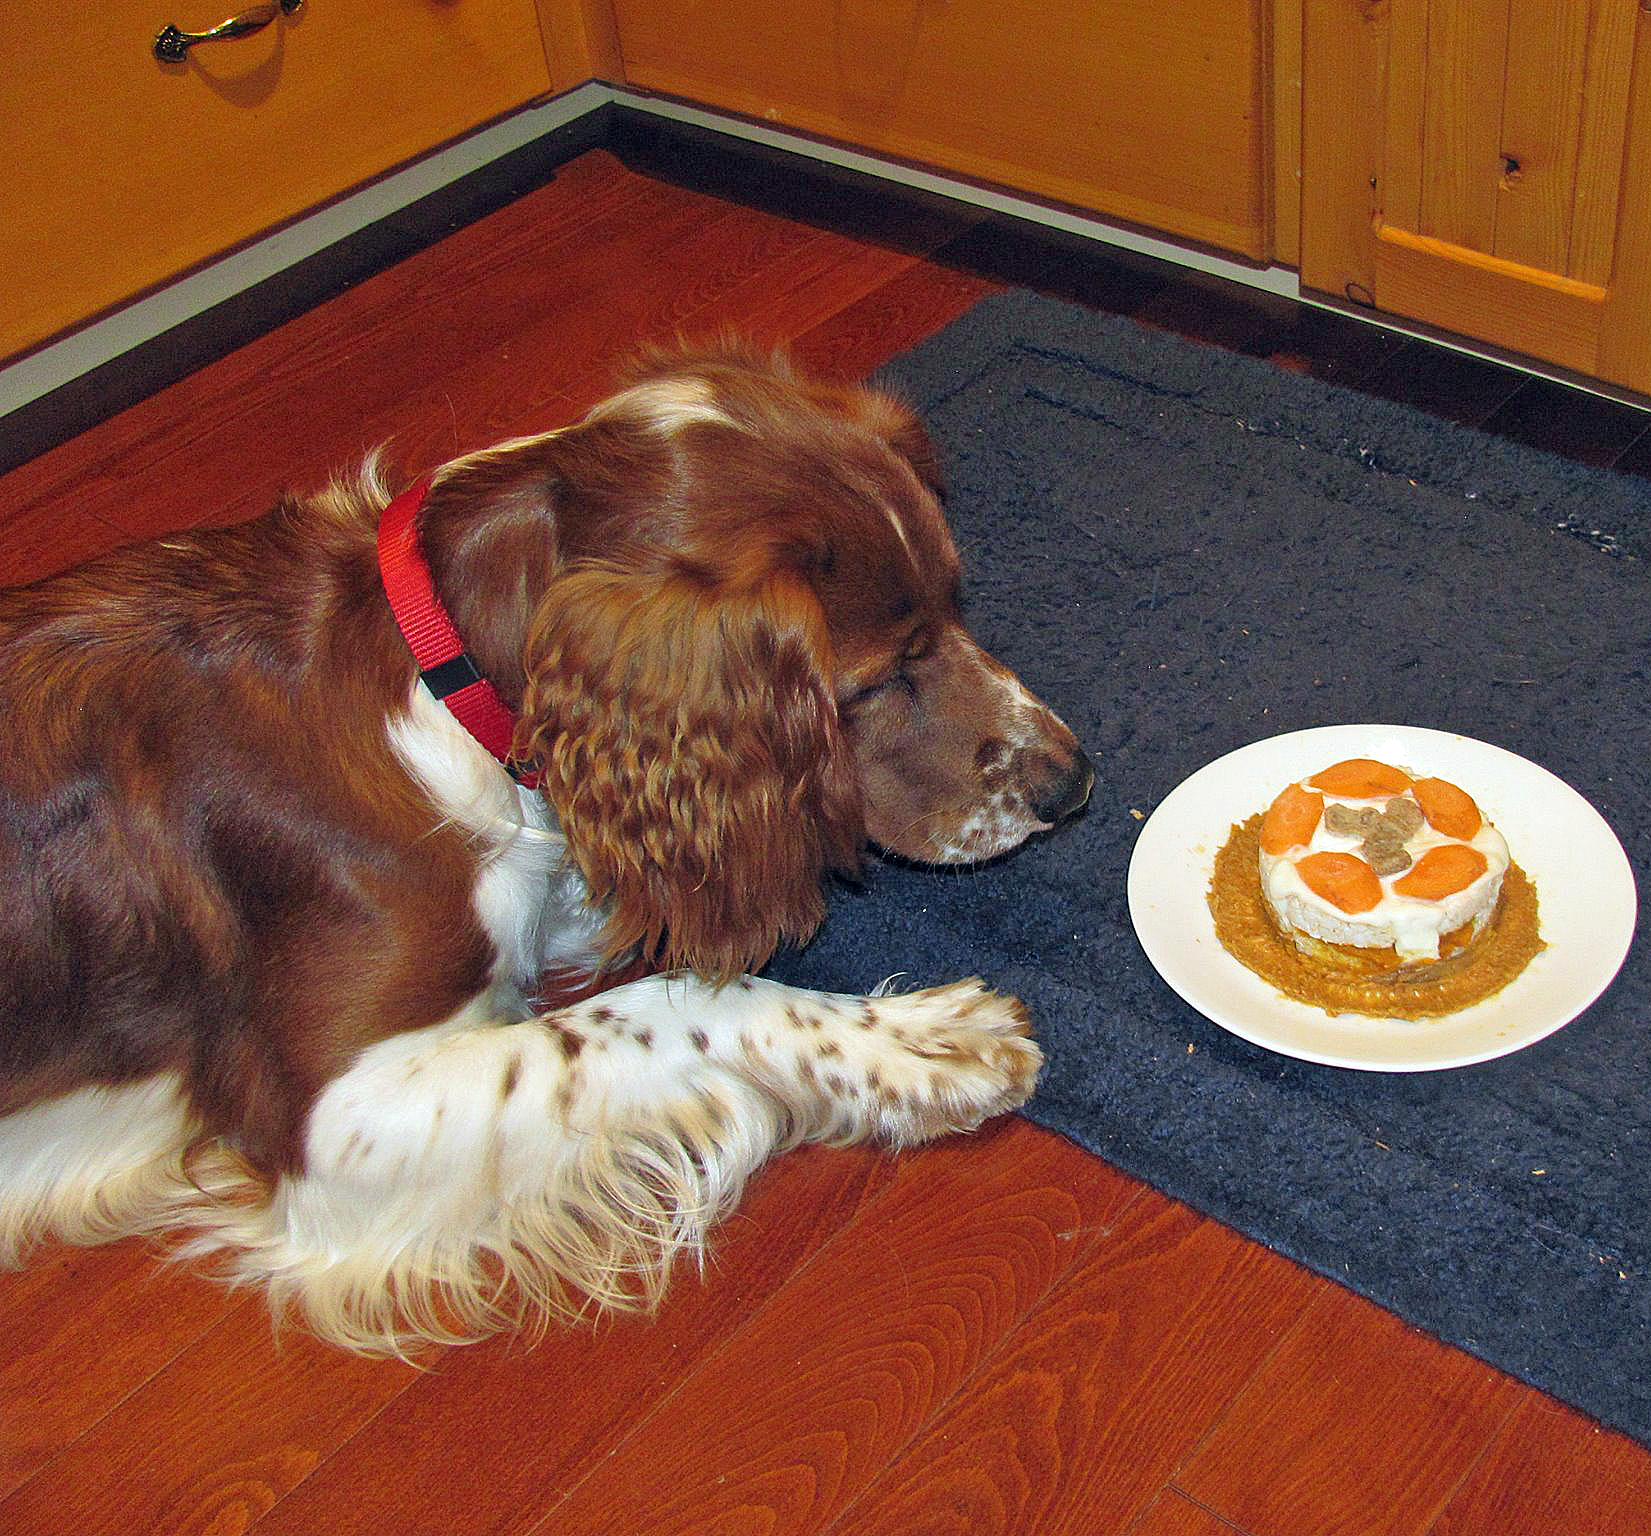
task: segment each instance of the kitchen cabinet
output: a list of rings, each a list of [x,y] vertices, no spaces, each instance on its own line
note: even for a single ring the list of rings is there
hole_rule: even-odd
[[[628,83],[1086,209],[1260,260],[1271,256],[1270,5],[1264,0],[1052,0],[1034,7],[979,0],[613,0]]]
[[[0,70],[0,120],[6,124],[8,161],[0,250],[0,357],[12,356],[218,255],[450,139],[576,81],[554,78],[534,0],[306,0],[289,16],[267,0],[190,0],[115,0],[95,6],[16,0],[6,15],[13,46]],[[204,32],[233,14],[275,16],[255,31],[193,45],[177,63],[156,58],[153,43],[163,24]],[[557,62],[565,74],[586,67],[575,48]]]
[[[104,10],[17,0],[12,32],[31,41],[0,67],[0,100],[13,157],[0,248],[0,357],[12,357],[497,117],[593,78],[751,119],[1264,264],[1299,267],[1303,289],[1651,394],[1651,11],[1634,0],[1058,0],[1036,9],[990,0],[405,0],[308,0],[248,36],[198,45],[178,64],[156,60],[151,43],[162,21],[206,29],[232,0],[113,0]]]
[[[1303,50],[1301,281],[1303,286],[1641,391],[1651,391],[1651,14],[1628,0],[1309,0]]]

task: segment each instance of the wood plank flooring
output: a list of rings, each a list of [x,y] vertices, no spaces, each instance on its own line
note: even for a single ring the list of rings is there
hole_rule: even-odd
[[[446,1352],[427,1370],[344,1357],[292,1332],[275,1337],[256,1297],[228,1294],[129,1243],[86,1252],[53,1247],[0,1281],[0,1531],[16,1536],[202,1532],[609,1536],[979,1533],[1193,1536],[1642,1536],[1651,1530],[1651,1454],[1014,1117],[975,1135],[901,1156],[805,1148],[765,1170],[702,1277],[682,1275],[660,1318]],[[603,149],[571,161],[549,184],[0,478],[0,580],[21,581],[135,536],[250,516],[283,487],[311,488],[381,439],[407,472],[493,439],[566,422],[603,391],[613,365],[643,341],[731,326],[790,343],[808,367],[836,377],[860,377],[1005,283],[1025,283],[1382,393],[1633,470],[1651,460],[1643,418],[1569,398],[1505,371],[1352,322],[967,215],[787,177],[642,136],[625,162]]]

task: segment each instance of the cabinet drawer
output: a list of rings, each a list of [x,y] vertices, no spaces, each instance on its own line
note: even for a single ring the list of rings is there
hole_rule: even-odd
[[[15,354],[195,266],[419,154],[550,91],[544,43],[533,0],[306,0],[300,10],[249,35],[197,44],[176,64],[156,60],[152,42],[164,24],[204,32],[237,12],[237,0],[118,0],[96,5],[17,0],[6,17],[15,46],[0,71],[0,120],[7,124],[9,181],[0,236],[0,357]]]

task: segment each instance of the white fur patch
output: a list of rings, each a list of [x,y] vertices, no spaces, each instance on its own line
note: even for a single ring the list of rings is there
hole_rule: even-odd
[[[899,1145],[971,1126],[1026,1099],[1042,1058],[1025,1035],[1024,1009],[973,982],[874,1000],[818,994],[746,977],[720,990],[686,976],[652,976],[513,1027],[492,1024],[480,999],[443,1024],[376,1043],[323,1091],[309,1118],[304,1174],[280,1180],[267,1202],[228,1202],[206,1217],[184,1252],[219,1258],[232,1276],[264,1285],[277,1309],[292,1304],[320,1334],[360,1350],[397,1352],[420,1340],[453,1341],[536,1318],[655,1304],[678,1257],[700,1258],[713,1223],[736,1203],[749,1176],[774,1152],[803,1139],[850,1141],[877,1134]]]
[[[13,1265],[47,1231],[71,1242],[86,1244],[107,1240],[150,1226],[155,1213],[187,1190],[180,1159],[196,1130],[173,1075],[166,1074],[127,1085],[80,1089],[0,1118],[0,1264]]]
[[[598,956],[603,914],[589,905],[585,883],[568,856],[566,842],[543,796],[517,785],[494,758],[420,682],[409,699],[406,713],[390,720],[391,747],[411,773],[425,786],[446,820],[466,831],[481,856],[482,866],[473,897],[478,916],[499,954],[495,977],[528,989],[546,969],[593,969]]]
[[[614,396],[594,408],[586,419],[592,423],[618,417],[631,417],[648,429],[668,436],[689,425],[704,424],[732,427],[738,425],[716,404],[714,393],[709,384],[700,379],[662,378],[641,383]]]
[[[737,1202],[749,1177],[772,1153],[804,1139],[844,1142],[877,1135],[898,1145],[973,1126],[1027,1097],[1041,1061],[1019,1004],[971,982],[878,999],[826,995],[747,977],[720,989],[686,976],[651,976],[521,1024],[498,1024],[484,995],[441,1024],[374,1043],[320,1093],[307,1122],[304,1171],[266,1186],[220,1145],[183,1156],[195,1131],[170,1075],[116,1090],[82,1090],[0,1121],[0,1229],[9,1259],[46,1231],[83,1243],[140,1231],[187,1230],[178,1256],[208,1259],[225,1278],[261,1285],[277,1313],[292,1306],[323,1338],[367,1352],[395,1352],[603,1308],[651,1307],[678,1258],[701,1259],[712,1225]]]
[[[538,1020],[500,1027],[480,1000],[443,1025],[395,1036],[370,1048],[324,1090],[309,1117],[304,1175],[280,1179],[267,1202],[223,1207],[183,1252],[218,1259],[233,1277],[263,1284],[277,1310],[294,1305],[318,1334],[362,1351],[398,1352],[421,1340],[453,1341],[593,1309],[648,1306],[657,1301],[676,1256],[701,1251],[711,1226],[737,1199],[750,1172],[774,1149],[784,1119],[754,1084],[696,1050],[683,1030],[668,1038],[668,1018],[621,1029],[606,1002],[585,1003]]]

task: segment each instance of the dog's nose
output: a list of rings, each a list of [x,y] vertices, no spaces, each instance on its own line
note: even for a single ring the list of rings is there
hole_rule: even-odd
[[[1052,824],[1061,820],[1078,809],[1087,801],[1094,782],[1093,767],[1083,752],[1078,750],[1067,772],[1032,804],[1033,813],[1043,822]]]

